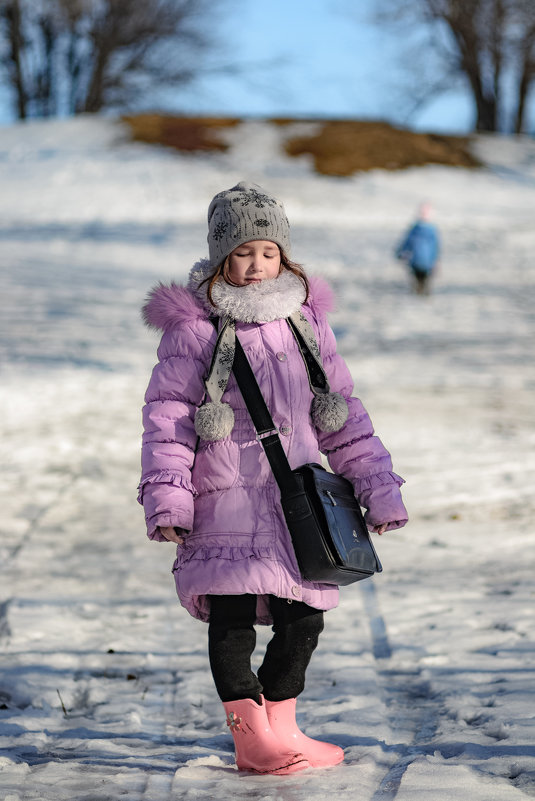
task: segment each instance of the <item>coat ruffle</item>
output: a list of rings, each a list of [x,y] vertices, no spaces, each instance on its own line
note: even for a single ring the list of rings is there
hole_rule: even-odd
[[[379,487],[395,484],[399,487],[405,483],[404,479],[395,473],[390,471],[383,471],[383,472],[366,477],[361,478],[356,480],[355,485],[355,491],[356,495],[369,490],[373,490]]]
[[[210,559],[216,559],[227,560],[235,562],[253,558],[260,559],[274,559],[273,547],[265,546],[257,546],[253,545],[241,546],[213,546],[207,545],[192,549],[188,549],[187,543],[180,551],[175,562],[175,567],[183,565],[191,561],[198,560],[204,562]]]
[[[167,484],[186,490],[191,493],[193,497],[197,497],[197,492],[193,484],[183,476],[172,471],[166,470],[162,470],[145,476],[138,486],[138,491],[137,500],[141,505],[143,502],[143,495],[144,489],[147,485],[160,483]]]

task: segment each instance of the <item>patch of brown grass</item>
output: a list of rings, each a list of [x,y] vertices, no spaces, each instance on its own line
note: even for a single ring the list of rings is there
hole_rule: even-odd
[[[316,172],[327,175],[348,176],[356,172],[377,169],[396,170],[428,164],[440,164],[464,167],[478,167],[482,164],[470,153],[470,138],[433,134],[415,133],[405,129],[399,129],[382,122],[333,120],[321,123],[321,129],[315,134],[290,138],[285,144],[286,151],[291,157],[306,154],[312,155]],[[290,121],[286,119],[273,120],[277,125],[287,125]]]
[[[394,127],[386,123],[350,120],[295,119],[283,117],[264,121],[269,124],[285,127],[298,123],[313,123],[320,128],[316,134],[289,137],[284,144],[285,152],[291,156],[311,154],[316,172],[327,175],[348,176],[356,172],[377,169],[397,170],[428,164],[440,164],[464,167],[477,167],[481,165],[470,151],[470,138],[420,133]],[[224,129],[237,126],[244,121],[239,118],[174,116],[155,113],[122,117],[129,126],[134,140],[163,145],[187,152],[227,151],[229,146],[219,134]]]
[[[223,128],[233,127],[242,121],[237,118],[202,117],[192,117],[155,114],[140,114],[121,118],[129,125],[134,140],[148,143],[168,146],[181,151],[193,152],[198,151],[226,151],[229,147],[218,135],[218,131]]]

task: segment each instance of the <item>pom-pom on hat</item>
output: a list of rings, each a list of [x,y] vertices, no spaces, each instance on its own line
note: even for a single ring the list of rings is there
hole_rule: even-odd
[[[289,256],[290,248],[290,237],[289,224],[282,202],[256,184],[243,181],[230,189],[218,193],[211,202],[208,211],[208,243],[211,266],[215,268],[223,261],[230,252],[240,245],[252,240],[268,240],[277,243]]]

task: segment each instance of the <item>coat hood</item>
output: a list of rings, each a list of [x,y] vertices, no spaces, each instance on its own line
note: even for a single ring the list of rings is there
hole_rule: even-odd
[[[200,285],[211,273],[213,269],[208,260],[202,260],[194,264],[186,287],[173,282],[167,285],[159,282],[149,293],[142,310],[143,319],[148,327],[164,331],[203,318],[228,315],[237,321],[249,323],[262,323],[285,318],[302,307],[305,296],[304,287],[299,278],[289,271],[285,271],[275,279],[244,287],[234,287],[222,281],[217,283],[213,289],[213,296],[218,306],[213,308],[206,296],[206,284]],[[333,309],[333,292],[325,281],[317,277],[309,277],[310,292],[306,305],[316,312],[323,314]]]

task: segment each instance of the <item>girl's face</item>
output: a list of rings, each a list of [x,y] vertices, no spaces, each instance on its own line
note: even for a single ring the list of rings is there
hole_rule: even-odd
[[[229,268],[228,277],[233,284],[240,286],[256,283],[277,277],[280,271],[281,263],[281,257],[278,245],[273,242],[265,240],[252,240],[234,249],[231,253],[229,259]]]

